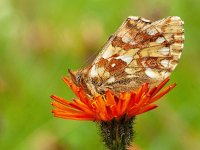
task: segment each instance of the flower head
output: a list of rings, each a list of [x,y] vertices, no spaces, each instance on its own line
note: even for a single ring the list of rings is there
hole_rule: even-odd
[[[160,83],[159,85],[152,88],[149,87],[148,83],[146,83],[137,90],[128,92],[120,92],[117,97],[112,91],[108,90],[103,95],[99,94],[89,98],[82,88],[77,86],[67,78],[65,76],[63,79],[66,84],[71,88],[78,98],[73,99],[73,101],[66,100],[57,96],[53,95],[50,97],[55,100],[52,103],[54,110],[52,110],[54,116],[66,119],[81,120],[104,121],[109,121],[115,118],[117,120],[126,115],[127,118],[130,118],[148,111],[156,108],[158,106],[153,103],[166,94],[177,85],[175,84],[171,85],[162,90],[162,89],[166,84],[169,80],[169,78],[167,78]]]

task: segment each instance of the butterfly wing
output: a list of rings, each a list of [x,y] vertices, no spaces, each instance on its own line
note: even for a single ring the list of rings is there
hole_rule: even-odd
[[[183,49],[184,37],[183,22],[180,18],[175,16],[152,22],[143,18],[131,16],[127,18],[121,26],[105,45],[101,53],[97,57],[87,71],[87,77],[92,81],[93,87],[95,87],[97,92],[101,91],[105,91],[106,89],[110,89],[116,92],[122,91],[126,91],[136,89],[144,83],[148,82],[151,85],[160,81],[169,76],[176,66],[180,58]]]

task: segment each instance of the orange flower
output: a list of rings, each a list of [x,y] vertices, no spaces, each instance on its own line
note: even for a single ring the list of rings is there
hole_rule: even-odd
[[[90,99],[81,87],[78,87],[69,80],[68,78],[64,77],[63,79],[65,83],[69,86],[79,99],[75,99],[71,102],[57,96],[53,95],[50,97],[55,100],[52,103],[55,109],[53,111],[54,116],[66,119],[81,120],[104,121],[109,121],[114,118],[117,120],[125,115],[129,118],[143,113],[153,109],[157,107],[157,105],[153,103],[166,94],[176,86],[176,84],[172,84],[161,91],[161,90],[166,84],[170,80],[167,78],[160,83],[159,85],[154,87],[150,89],[148,83],[141,86],[138,90],[129,92],[120,92],[118,97],[109,90],[105,92],[105,95],[96,95]]]

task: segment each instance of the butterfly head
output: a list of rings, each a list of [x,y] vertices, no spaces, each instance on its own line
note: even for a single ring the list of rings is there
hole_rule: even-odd
[[[72,72],[69,68],[68,70],[70,78],[73,82],[74,83],[78,86],[82,85],[81,84],[82,78],[82,73],[80,72]]]

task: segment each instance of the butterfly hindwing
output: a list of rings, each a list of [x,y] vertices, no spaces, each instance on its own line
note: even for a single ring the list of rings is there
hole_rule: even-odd
[[[175,68],[180,58],[182,52],[184,39],[183,21],[178,17],[175,16],[152,22],[146,19],[139,17],[134,17],[132,16],[127,18],[121,26],[105,45],[100,53],[91,65],[86,69],[85,76],[87,79],[88,83],[86,83],[88,87],[92,84],[91,87],[94,88],[97,93],[100,91],[104,91],[109,88],[115,92],[132,90],[137,88],[147,81],[150,85],[162,80],[170,75]]]

